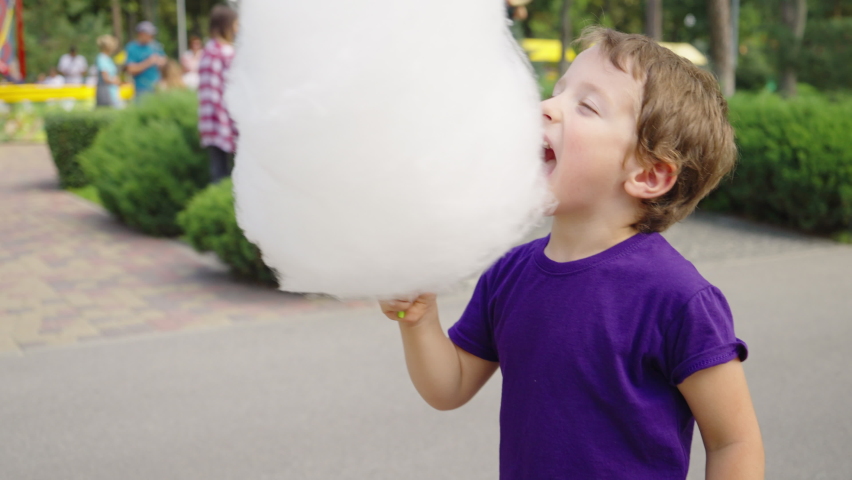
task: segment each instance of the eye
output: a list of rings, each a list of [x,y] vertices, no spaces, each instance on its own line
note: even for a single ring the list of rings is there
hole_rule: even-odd
[[[585,102],[581,102],[579,105],[580,109],[588,113],[592,113],[598,116],[598,112],[589,104]]]

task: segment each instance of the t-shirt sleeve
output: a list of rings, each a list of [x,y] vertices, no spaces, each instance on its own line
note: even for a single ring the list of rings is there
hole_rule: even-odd
[[[472,354],[485,360],[495,362],[499,361],[494,339],[492,318],[490,306],[490,274],[493,270],[489,270],[481,276],[477,283],[471,299],[461,317],[449,331],[449,337],[459,347]]]
[[[717,288],[710,286],[694,295],[682,309],[680,313],[668,327],[665,333],[665,359],[666,373],[672,385],[677,385],[697,371],[725,363],[738,357],[742,362],[748,355],[747,345],[735,336],[732,313],[724,296]]]

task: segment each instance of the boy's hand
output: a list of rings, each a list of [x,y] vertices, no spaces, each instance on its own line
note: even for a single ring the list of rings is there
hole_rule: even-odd
[[[378,302],[382,311],[389,319],[412,325],[419,323],[427,313],[438,311],[437,310],[436,294],[430,293],[420,295],[412,300],[398,299]],[[399,314],[403,311],[403,315]]]

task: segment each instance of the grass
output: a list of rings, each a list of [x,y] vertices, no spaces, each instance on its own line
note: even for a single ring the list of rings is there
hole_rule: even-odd
[[[846,244],[852,244],[852,231],[842,231],[832,235],[832,239],[838,242]]]
[[[96,189],[93,185],[87,185],[87,186],[76,188],[68,188],[67,190],[72,193],[86,200],[101,206],[103,206]]]

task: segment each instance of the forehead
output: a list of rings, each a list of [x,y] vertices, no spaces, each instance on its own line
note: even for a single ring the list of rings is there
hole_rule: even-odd
[[[624,62],[625,72],[613,64],[608,55],[604,53],[599,47],[594,46],[579,54],[569,67],[566,73],[555,86],[554,90],[559,91],[573,84],[587,84],[593,86],[615,103],[629,108],[638,113],[641,98],[643,83],[635,78],[631,73],[632,65],[629,59]]]

